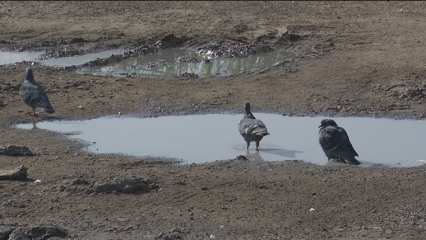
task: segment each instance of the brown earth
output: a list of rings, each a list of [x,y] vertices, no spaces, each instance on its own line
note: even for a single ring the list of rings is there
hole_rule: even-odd
[[[122,112],[154,115],[232,111],[239,112],[245,100],[252,102],[256,111],[281,112],[292,114],[318,114],[386,116],[424,118],[426,113],[425,101],[426,87],[425,52],[426,2],[122,2],[0,2],[0,43],[2,47],[26,49],[67,45],[79,47],[120,46],[158,40],[170,33],[203,42],[213,39],[236,39],[252,42],[269,33],[291,29],[310,37],[299,45],[310,51],[298,58],[298,70],[289,72],[277,70],[225,79],[181,80],[100,77],[81,75],[68,71],[38,66],[34,68],[36,79],[47,88],[50,99],[57,111],[55,117],[70,119],[89,118]],[[426,239],[426,167],[408,168],[364,168],[345,166],[316,166],[294,161],[279,163],[233,160],[200,165],[178,166],[163,161],[119,156],[95,155],[80,150],[80,145],[59,135],[41,130],[24,131],[10,128],[11,124],[30,120],[25,114],[28,110],[18,95],[19,84],[23,78],[24,65],[0,66],[0,145],[15,144],[29,146],[37,155],[32,157],[0,157],[0,169],[12,169],[24,163],[32,179],[40,179],[41,183],[7,181],[0,182],[0,224],[26,225],[43,223],[60,224],[67,228],[74,239],[151,239],[174,228],[184,228],[179,235],[185,239],[245,239]],[[146,176],[158,182],[160,189],[145,194],[94,194],[85,185],[70,186],[67,182],[80,178],[92,183],[116,176]]]

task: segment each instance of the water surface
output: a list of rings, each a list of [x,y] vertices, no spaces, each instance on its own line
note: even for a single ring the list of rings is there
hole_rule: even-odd
[[[69,56],[70,57],[49,58],[41,61],[40,63],[43,65],[57,67],[63,67],[76,66],[83,65],[83,64],[91,62],[98,59],[105,59],[110,57],[113,55],[122,55],[126,52],[125,51],[124,49],[113,49],[111,50],[107,50],[93,53],[89,53],[81,55]]]
[[[0,65],[14,64],[15,63],[25,61],[39,61],[42,56],[45,53],[41,51],[24,51],[20,52],[14,51],[1,51],[0,49]]]
[[[99,59],[105,59],[110,57],[113,55],[123,55],[126,51],[123,49],[114,49],[110,50],[102,51],[97,52],[65,57],[52,58],[46,57],[46,53],[43,51],[25,51],[21,52],[7,51],[0,51],[0,65],[13,64],[20,62],[26,61],[37,62],[41,64],[46,66],[61,67],[78,66]]]
[[[141,76],[168,77],[170,78],[179,77],[185,74],[190,74],[195,75],[200,78],[211,77],[225,77],[233,75],[263,71],[280,64],[284,63],[288,57],[288,53],[284,50],[280,49],[268,52],[258,53],[244,57],[221,57],[211,58],[210,56],[186,49],[173,48],[161,49],[155,52],[136,57],[132,57],[124,59],[120,62],[105,66],[86,67],[79,70],[80,73],[100,75],[125,76],[132,75]]]
[[[199,163],[233,158],[241,154],[246,154],[245,143],[239,134],[237,125],[241,118],[242,114],[207,114],[203,115],[171,116],[152,118],[123,117],[105,117],[96,119],[80,121],[63,121],[39,122],[36,127],[66,134],[70,137],[82,140],[89,143],[88,151],[99,153],[115,153],[138,156],[145,156],[175,158],[187,163]],[[360,155],[360,161],[367,163],[385,164],[391,166],[417,166],[425,163],[426,155],[426,150],[423,139],[426,135],[426,121],[410,120],[400,120],[365,118],[334,118],[336,122],[347,130],[353,145]],[[265,137],[260,146],[260,157],[266,160],[302,160],[317,164],[326,164],[327,160],[318,142],[318,124],[323,117],[291,117],[274,114],[256,113],[255,116],[263,121],[269,129],[271,135]],[[32,124],[19,124],[17,128],[32,129]],[[255,153],[253,142],[250,153]]]

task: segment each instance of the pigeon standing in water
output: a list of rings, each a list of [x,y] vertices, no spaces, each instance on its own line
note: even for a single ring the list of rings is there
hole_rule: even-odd
[[[25,78],[21,85],[20,90],[20,95],[22,96],[23,100],[26,104],[32,108],[32,113],[34,117],[38,116],[38,112],[36,112],[36,109],[41,109],[47,113],[54,113],[55,111],[50,103],[47,95],[42,87],[34,81],[33,73],[31,68],[27,68]]]
[[[338,126],[334,120],[330,119],[323,119],[319,128],[319,142],[322,148],[328,159],[350,164],[358,165],[361,163],[355,158],[358,154],[353,147],[346,132],[343,128]]]
[[[245,108],[245,114],[242,120],[240,121],[239,126],[239,131],[242,136],[246,142],[247,144],[247,150],[249,149],[250,143],[250,142],[255,141],[256,143],[256,151],[259,151],[259,144],[263,137],[267,135],[269,135],[268,131],[265,125],[262,121],[255,118],[250,109],[250,103],[246,103]]]

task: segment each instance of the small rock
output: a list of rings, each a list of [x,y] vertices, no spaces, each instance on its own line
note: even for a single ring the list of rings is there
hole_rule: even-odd
[[[144,193],[149,192],[155,189],[158,189],[158,185],[150,180],[138,177],[123,177],[119,178],[115,178],[111,181],[103,183],[95,183],[94,188],[95,193],[110,193],[114,192],[121,193]]]
[[[310,208],[309,211],[310,212],[314,212],[316,210],[314,208]]]
[[[86,180],[81,178],[76,178],[78,179],[75,179],[71,181],[71,185],[87,185],[90,183]]]
[[[7,240],[10,234],[15,228],[13,226],[5,225],[0,225],[0,240]]]
[[[10,234],[9,239],[10,240],[41,240],[48,239],[53,237],[57,237],[64,238],[67,236],[67,231],[61,227],[52,225],[42,225],[38,226],[28,227],[23,227],[17,228]]]
[[[42,180],[38,179],[33,182],[37,184],[41,183],[41,181]]]
[[[246,161],[249,159],[247,157],[242,155],[238,155],[236,158],[236,160],[242,160]]]
[[[32,156],[34,155],[28,147],[24,146],[13,145],[9,145],[7,146],[0,146],[0,155],[15,156]]]
[[[80,105],[76,108],[80,109],[84,109],[85,108],[81,105]]]

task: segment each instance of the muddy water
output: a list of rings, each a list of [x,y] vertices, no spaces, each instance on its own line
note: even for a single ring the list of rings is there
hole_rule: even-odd
[[[231,58],[223,57],[212,58],[208,55],[204,55],[188,49],[171,48],[169,49],[162,49],[156,52],[136,57],[128,58],[117,63],[106,66],[91,67],[83,68],[79,72],[87,74],[121,76],[127,76],[129,75],[171,77],[170,78],[182,76],[184,74],[191,74],[196,75],[201,78],[208,77],[224,77],[243,73],[247,73],[263,71],[280,64],[284,63],[288,57],[288,53],[281,49],[276,50],[269,52],[260,53],[243,57],[235,57]]]
[[[204,115],[171,116],[154,118],[120,117],[105,117],[91,120],[79,121],[65,121],[39,122],[36,127],[63,133],[70,137],[82,140],[89,143],[87,151],[99,153],[117,153],[138,156],[162,157],[179,159],[186,163],[198,163],[233,158],[240,154],[246,154],[245,144],[238,132],[237,125],[242,116],[238,114],[208,114]],[[426,157],[426,151],[423,139],[426,135],[426,121],[361,118],[335,118],[336,122],[347,130],[353,145],[360,155],[360,160],[367,166],[371,164],[382,164],[390,166],[416,166],[425,163]],[[326,164],[327,160],[318,142],[318,125],[322,117],[287,117],[276,114],[255,113],[256,117],[264,121],[270,131],[271,135],[265,137],[261,144],[258,158],[265,160],[292,160],[296,159],[318,164]],[[16,127],[27,129],[33,128],[31,124],[23,124]],[[254,145],[249,152],[254,153]]]
[[[36,51],[26,51],[20,52],[4,51],[0,51],[0,65],[13,64],[18,62],[27,61],[39,61],[44,52]]]

